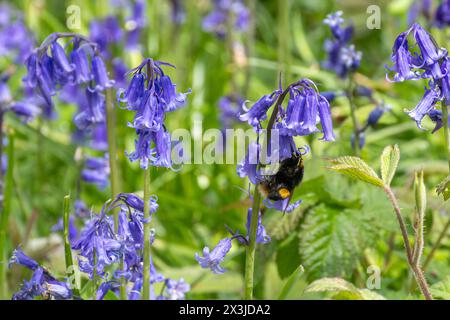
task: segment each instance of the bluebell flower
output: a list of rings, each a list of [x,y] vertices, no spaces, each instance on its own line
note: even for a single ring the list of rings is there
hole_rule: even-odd
[[[109,57],[111,55],[109,51],[109,47],[113,44],[119,43],[123,38],[123,32],[119,24],[117,17],[112,16],[108,16],[101,20],[95,20],[90,24],[89,29],[90,40],[98,45],[99,49],[105,57]]]
[[[364,131],[360,131],[358,137],[359,135],[359,141],[358,146],[360,150],[364,148],[366,139],[365,137],[365,133]],[[352,149],[355,149],[355,135],[356,134],[352,133],[350,138],[350,142]]]
[[[31,270],[36,270],[39,266],[39,264],[33,259],[29,257],[24,253],[20,247],[16,249],[13,252],[12,256],[9,261],[9,267],[13,264],[17,264],[25,267]]]
[[[105,151],[108,149],[107,130],[106,123],[95,124],[92,130],[92,137],[90,143],[90,147],[95,150],[101,151]]]
[[[135,128],[138,138],[135,142],[135,151],[127,154],[130,161],[139,161],[141,168],[147,169],[148,165],[165,167],[173,169],[171,157],[172,144],[171,137],[164,124],[165,113],[173,111],[185,105],[187,93],[178,93],[175,86],[167,75],[163,71],[162,66],[172,66],[166,62],[156,61],[149,59],[145,59],[139,66],[130,71],[133,75],[128,87],[118,91],[118,102],[124,104],[126,108],[135,112],[135,116],[133,122],[128,125]]]
[[[450,25],[450,1],[448,0],[442,0],[438,7],[437,7],[434,18],[434,25],[439,28],[444,28]]]
[[[73,50],[70,54],[71,61],[74,67],[74,71],[75,81],[78,84],[85,83],[92,80],[93,76],[90,69],[89,62],[87,54],[85,50],[81,48]]]
[[[243,160],[237,164],[237,173],[240,178],[248,177],[251,183],[256,184],[260,181],[261,176],[257,172],[257,166],[259,162],[260,145],[255,142],[250,142],[247,152]]]
[[[120,287],[120,283],[116,281],[112,280],[110,281],[106,281],[100,284],[97,289],[96,294],[96,300],[103,300],[107,293],[111,290],[116,290]]]
[[[259,212],[258,217],[258,222],[256,236],[256,243],[258,243],[265,244],[270,242],[271,240],[270,236],[267,233],[265,228],[262,224],[261,212]],[[247,240],[249,239],[251,220],[252,214],[252,210],[250,207],[248,210],[247,217],[247,221],[246,225],[247,231]]]
[[[214,8],[203,20],[203,29],[208,32],[212,32],[223,39],[227,34],[229,23],[233,23],[233,32],[244,32],[248,29],[250,18],[250,13],[248,9],[244,4],[242,0],[214,0]],[[233,22],[229,20],[233,18]]]
[[[265,95],[258,100],[249,110],[243,104],[244,113],[239,114],[239,120],[248,122],[252,126],[256,128],[260,128],[260,123],[266,119],[267,119],[267,112],[270,107],[274,104],[278,97],[281,93],[280,90],[276,90],[270,94]]]
[[[0,56],[12,58],[17,64],[22,64],[30,53],[32,52],[34,45],[34,37],[31,31],[25,25],[23,14],[5,2],[0,4],[0,13]]]
[[[410,117],[416,121],[418,128],[422,128],[421,124],[422,120],[426,114],[427,114],[433,109],[435,104],[437,103],[439,99],[440,93],[435,90],[431,89],[427,89],[424,95],[420,101],[417,105],[413,110],[407,112]]]
[[[291,203],[289,198],[282,200],[276,201],[272,201],[267,198],[263,200],[264,205],[268,208],[270,209],[274,209],[281,212],[285,213],[289,213],[293,211],[297,208],[299,207],[302,202],[302,200],[300,199]]]
[[[94,268],[98,275],[103,275],[106,267],[119,261],[119,257],[121,256],[123,247],[121,243],[114,232],[114,224],[111,217],[105,213],[105,205],[102,209],[101,214],[95,216],[88,222],[77,240],[71,247],[79,252],[79,256],[78,258],[80,270],[86,273],[91,277],[93,277]]]
[[[94,79],[96,84],[94,88],[90,90],[100,91],[113,87],[114,83],[115,83],[114,80],[109,79],[109,76],[102,58],[97,55],[93,57],[92,62],[92,70]]]
[[[78,235],[78,231],[75,225],[75,220],[74,216],[70,215],[69,218],[69,235],[68,235],[70,243],[74,243],[76,240]],[[51,227],[51,231],[53,232],[64,231],[64,229],[63,218],[60,218],[56,224]]]
[[[107,154],[103,158],[95,157],[89,157],[86,159],[84,168],[81,173],[81,176],[84,182],[96,184],[100,189],[104,189],[109,183],[110,168],[109,167],[109,158]]]
[[[12,300],[31,300],[37,297],[45,299],[67,300],[72,298],[72,292],[67,284],[67,283],[59,281],[55,278],[45,269],[39,265],[36,261],[24,254],[20,247],[19,249],[14,250],[12,258],[10,260],[9,265],[13,264],[18,264],[27,268],[33,271],[33,273],[29,281],[24,280],[24,282],[20,290],[13,295]]]
[[[353,35],[353,26],[343,27],[345,20],[342,18],[343,12],[341,11],[327,15],[323,22],[330,27],[333,37],[332,39],[327,39],[324,44],[324,48],[328,55],[327,60],[322,63],[324,67],[333,71],[341,78],[345,78],[349,73],[354,71],[359,68],[361,57],[362,59],[362,52],[356,51],[354,45],[350,44],[349,43]]]
[[[26,62],[27,74],[23,80],[27,88],[33,89],[35,94],[41,97],[44,102],[42,114],[49,118],[54,116],[54,106],[53,97],[63,89],[62,98],[67,100],[64,95],[69,94],[77,98],[68,100],[72,102],[76,100],[79,104],[80,113],[74,119],[75,123],[83,130],[95,123],[104,122],[104,98],[100,91],[112,86],[114,81],[109,79],[104,62],[98,54],[97,45],[79,35],[73,34],[54,33],[48,36],[41,45],[30,54]],[[63,38],[69,38],[72,45],[63,47],[58,41]],[[71,52],[66,53],[69,47]],[[89,57],[91,61],[89,66]]]
[[[202,268],[209,268],[213,273],[218,274],[223,274],[226,270],[220,264],[224,259],[227,253],[230,251],[232,244],[231,245],[232,238],[226,238],[219,241],[215,248],[211,252],[208,246],[203,249],[203,257],[196,253],[195,258],[199,263]]]
[[[435,125],[434,130],[433,128],[432,133],[436,132],[437,131],[441,128],[443,127],[442,111],[441,110],[433,109],[428,114],[428,115],[430,119]],[[450,126],[450,118],[448,121],[448,122]]]
[[[392,57],[394,58],[400,54],[406,57],[401,61],[402,67],[394,66],[393,70],[398,73],[394,77],[394,81],[401,81],[409,79],[415,79],[420,76],[428,79],[429,88],[425,87],[425,92],[423,97],[414,109],[407,112],[410,117],[416,121],[418,127],[422,129],[421,123],[424,116],[432,112],[439,101],[446,101],[450,96],[450,81],[448,73],[449,68],[448,53],[445,48],[440,48],[430,34],[417,23],[415,23],[406,31],[400,34],[394,43]],[[407,39],[408,35],[412,35],[415,41],[415,46],[410,46]],[[407,77],[403,76],[408,72],[415,76]],[[412,51],[417,47],[419,51]]]
[[[185,298],[185,294],[190,291],[190,286],[189,284],[185,282],[183,278],[181,278],[177,281],[172,279],[166,279],[165,283],[166,287],[166,293],[168,296],[169,300],[184,300]]]
[[[369,127],[374,127],[379,121],[384,113],[388,112],[391,108],[390,106],[387,106],[382,103],[382,104],[375,105],[377,106],[369,113],[368,119],[367,117],[366,127],[371,126]]]
[[[229,96],[224,96],[220,98],[218,104],[220,111],[220,120],[223,129],[231,128],[233,127],[233,123],[239,121],[239,116],[242,112],[242,105],[244,104],[244,100],[241,97],[232,95],[227,95]]]

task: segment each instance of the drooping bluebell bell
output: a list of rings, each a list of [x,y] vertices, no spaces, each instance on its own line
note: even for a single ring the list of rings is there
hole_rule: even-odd
[[[22,13],[5,2],[0,4],[1,19],[0,24],[0,56],[4,57],[8,57],[12,59],[17,63],[22,64],[30,53],[32,52],[34,45],[34,37],[31,31],[26,27]]]
[[[323,22],[330,27],[333,37],[332,39],[327,39],[324,44],[324,48],[328,55],[327,60],[323,62],[323,66],[327,69],[334,71],[339,77],[344,78],[351,72],[353,72],[359,68],[361,58],[363,54],[355,49],[354,45],[350,44],[349,43],[353,35],[353,26],[349,25],[350,26],[342,27],[345,21],[342,17],[343,13],[342,11],[338,11],[327,15]]]
[[[434,18],[434,25],[439,28],[444,28],[449,26],[450,24],[450,1],[448,0],[442,0],[438,7],[437,7]]]
[[[70,215],[69,220],[69,239],[70,243],[74,243],[76,240],[78,235],[78,231],[75,225],[75,219],[73,215]],[[64,231],[64,227],[63,220],[61,217],[56,224],[52,226],[51,231],[53,232]]]
[[[428,116],[433,123],[435,123],[435,126],[431,133],[433,133],[437,131],[441,128],[443,127],[442,111],[441,110],[433,109],[428,114]],[[450,126],[450,119],[448,119],[448,122]]]
[[[123,38],[123,31],[120,25],[117,17],[111,15],[99,20],[93,20],[89,27],[89,36],[90,40],[98,45],[99,49],[105,57],[110,57],[111,53],[110,52],[109,47],[113,44],[119,43]]]
[[[12,298],[14,300],[31,300],[37,297],[44,299],[49,299],[64,300],[72,298],[72,292],[67,283],[59,281],[50,274],[46,269],[41,266],[33,259],[29,257],[19,248],[15,249],[9,263],[9,267],[12,264],[18,264],[27,268],[33,271],[33,273],[29,281],[24,280],[23,284],[19,291],[14,294]]]
[[[398,36],[393,46],[391,59],[394,63],[394,67],[388,70],[396,72],[392,81],[402,81],[410,79],[427,78],[429,87],[425,87],[425,92],[423,97],[414,109],[407,112],[410,117],[416,121],[418,127],[422,129],[421,123],[424,116],[428,114],[435,109],[435,105],[440,101],[446,101],[450,96],[450,86],[448,54],[447,49],[439,47],[431,35],[416,22],[409,29]],[[412,46],[408,41],[408,36],[412,35],[414,42]],[[396,58],[401,55],[405,58]]]
[[[172,66],[167,63],[150,59],[145,59],[139,66],[130,71],[133,75],[129,85],[126,89],[119,90],[117,98],[120,103],[125,105],[127,109],[135,111],[134,121],[128,124],[135,129],[139,139],[135,140],[135,151],[127,155],[131,161],[139,161],[141,168],[147,169],[148,165],[172,168],[171,152],[173,143],[170,134],[164,125],[164,118],[166,113],[173,111],[185,105],[187,93],[178,93],[175,86],[167,75],[163,71],[162,66]]]
[[[245,32],[248,28],[250,20],[250,13],[248,9],[244,4],[242,0],[214,0],[214,5],[213,10],[203,19],[203,29],[208,32],[212,32],[222,38],[226,36],[228,31],[228,25],[232,23],[233,32]]]
[[[256,128],[260,128],[260,123],[266,119],[267,119],[267,112],[271,106],[275,103],[282,91],[278,89],[270,94],[265,95],[258,100],[250,109],[246,108],[244,104],[243,107],[244,112],[239,115],[239,120],[248,122],[252,126]]]
[[[77,240],[71,247],[79,252],[78,260],[81,271],[88,274],[91,278],[94,276],[94,272],[99,275],[103,275],[106,267],[114,263],[118,262],[123,250],[123,246],[114,232],[114,224],[111,217],[106,214],[106,206],[104,206],[100,214],[95,216],[90,220],[87,223]]]
[[[79,95],[82,91],[87,99],[76,99],[87,106],[75,118],[75,123],[83,129],[95,123],[104,122],[104,99],[101,91],[111,87],[114,81],[110,80],[104,63],[97,50],[97,45],[77,34],[55,33],[48,36],[41,45],[33,51],[26,61],[27,69],[27,74],[24,80],[25,85],[34,90],[37,95],[41,96],[45,103],[43,114],[48,117],[52,117],[54,106],[53,97],[60,91],[69,87],[73,93]],[[70,38],[65,48],[58,42],[63,38]]]
[[[231,243],[232,239],[230,236],[219,241],[215,248],[211,252],[209,247],[204,247],[202,252],[204,256],[200,256],[197,252],[195,255],[195,258],[199,263],[202,268],[209,268],[212,272],[216,274],[222,274],[227,270],[220,265],[231,248],[233,243]]]
[[[364,127],[374,127],[379,121],[383,115],[385,113],[391,110],[391,107],[382,103],[381,104],[377,104],[374,109],[370,112],[366,122],[366,126]]]
[[[110,170],[109,165],[109,158],[107,154],[103,157],[88,157],[85,162],[84,168],[81,173],[81,176],[84,182],[96,184],[100,189],[104,189],[108,185],[109,181]]]
[[[270,236],[267,233],[265,228],[262,224],[261,212],[259,212],[258,217],[258,222],[256,236],[256,243],[258,243],[265,244],[270,242],[271,240]],[[251,222],[252,210],[250,207],[248,210],[247,217],[247,221],[246,225],[247,231],[247,240],[249,239],[250,227]]]

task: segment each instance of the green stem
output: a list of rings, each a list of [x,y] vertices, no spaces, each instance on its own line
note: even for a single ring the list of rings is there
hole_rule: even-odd
[[[150,215],[150,170],[149,168],[144,171],[144,220],[148,222],[144,224],[144,250],[143,273],[143,295],[142,293],[143,300],[150,300],[150,274],[151,270],[150,266],[151,262],[151,247],[150,236],[151,232]]]
[[[253,201],[250,228],[249,242],[247,247],[246,254],[245,277],[245,293],[244,298],[247,300],[253,300],[254,276],[254,267],[256,244],[256,237],[258,222],[258,217],[260,208],[260,204],[261,196],[259,191],[257,190],[258,186],[255,186],[254,197]]]
[[[106,89],[106,106],[107,126],[108,148],[109,157],[110,175],[111,195],[111,199],[113,199],[120,193],[120,189],[119,168],[117,162],[117,143],[115,131],[116,129],[116,117],[114,108],[114,104],[112,96],[112,89]],[[120,287],[120,295],[121,299],[126,300],[127,296],[126,291],[126,280],[123,278],[121,279],[122,284]],[[115,231],[118,231],[119,220],[118,216],[119,210],[114,208],[113,212],[114,218]],[[119,267],[121,271],[123,268],[123,256],[122,258]]]
[[[445,144],[447,152],[447,158],[449,169],[449,174],[450,172],[450,143],[449,126],[448,121],[449,117],[447,103],[446,99],[444,99],[442,103],[442,108],[441,106],[443,118],[444,130]]]
[[[250,227],[250,235],[246,253],[245,280],[245,289],[244,298],[250,301],[253,297],[254,275],[254,265],[256,245],[256,236],[258,221],[258,217],[260,208],[261,196],[258,188],[259,184],[256,183],[253,198],[252,213]],[[260,159],[263,159],[262,163],[266,163],[264,150],[267,150],[266,145],[271,139],[271,132],[277,116],[280,107],[291,87],[299,84],[299,82],[295,82],[287,87],[279,96],[272,111],[272,113],[267,126],[267,136],[263,144],[262,153]],[[259,163],[256,170],[259,170]]]
[[[119,177],[119,169],[117,163],[117,142],[115,133],[116,127],[116,120],[113,101],[112,96],[112,90],[107,88],[106,93],[106,101],[107,123],[108,148],[109,156],[110,174],[111,194],[111,198],[114,198],[120,192]],[[118,224],[118,215],[116,210],[115,219],[115,227],[117,230]]]
[[[290,82],[290,52],[289,43],[290,45],[289,37],[290,33],[289,26],[289,0],[278,0],[278,55],[279,71],[285,75],[284,78],[283,85]]]
[[[409,241],[407,229],[403,218],[401,212],[397,199],[394,194],[391,188],[387,186],[384,189],[394,209],[400,228],[403,239],[404,244],[408,263],[412,271],[417,283],[419,288],[427,301],[433,299],[429,289],[429,287],[422,271],[419,265],[414,262],[413,252]]]
[[[447,158],[449,169],[449,175],[450,173],[450,141],[449,126],[448,122],[449,118],[448,108],[447,106],[448,104],[446,99],[444,99],[441,105],[443,120],[444,127],[443,128],[444,131],[445,145],[447,152]],[[431,261],[437,249],[440,247],[441,243],[448,231],[450,226],[450,219],[449,217],[437,240],[433,246],[423,265],[423,270],[425,270]]]
[[[66,195],[64,198],[63,207],[63,214],[64,236],[65,262],[66,266],[66,274],[69,279],[73,280],[74,287],[72,288],[73,292],[76,296],[80,296],[79,290],[77,284],[75,272],[76,267],[73,262],[73,259],[69,237],[69,233],[70,211],[70,195]]]
[[[5,180],[4,197],[3,202],[3,206],[0,218],[0,298],[7,299],[8,290],[7,279],[6,275],[7,271],[7,255],[6,257],[7,249],[7,238],[9,222],[9,217],[11,209],[11,203],[13,191],[13,181],[14,159],[14,134],[10,132],[9,136],[7,152],[8,157],[7,160],[7,168]]]
[[[347,97],[350,107],[350,112],[353,125],[354,137],[354,150],[356,155],[359,156],[360,154],[359,142],[360,138],[360,126],[358,120],[356,116],[356,106],[354,102],[354,84],[352,76],[350,73],[348,81],[347,93]]]

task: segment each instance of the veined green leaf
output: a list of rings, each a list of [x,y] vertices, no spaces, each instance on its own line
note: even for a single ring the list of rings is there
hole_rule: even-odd
[[[400,156],[400,151],[397,145],[390,145],[385,148],[382,153],[381,158],[381,173],[382,179],[385,185],[390,185],[396,171],[399,162]]]
[[[379,178],[375,171],[361,159],[357,157],[349,156],[345,156],[334,159],[329,160],[333,165],[328,168],[328,169],[339,172],[354,178],[368,183],[379,187],[383,187],[384,185],[383,181]]]

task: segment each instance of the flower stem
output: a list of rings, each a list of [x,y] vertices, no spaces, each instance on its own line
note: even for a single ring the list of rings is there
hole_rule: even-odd
[[[422,270],[421,269],[419,264],[414,262],[413,252],[409,241],[408,234],[404,220],[401,214],[401,211],[396,198],[392,190],[388,185],[384,189],[394,209],[399,224],[405,247],[407,258],[408,263],[412,271],[418,285],[422,293],[426,300],[433,300],[432,296]]]
[[[446,99],[444,99],[442,103],[442,108],[441,106],[443,119],[442,119],[444,126],[444,130],[445,144],[447,151],[447,158],[449,169],[449,174],[450,172],[450,143],[449,126],[448,122],[449,118],[447,103]]]
[[[5,186],[3,196],[2,210],[0,218],[0,298],[6,299],[8,293],[7,276],[6,278],[7,267],[6,269],[7,263],[6,251],[7,247],[7,238],[9,222],[9,216],[11,209],[11,200],[13,192],[13,180],[14,158],[14,133],[10,133],[8,137],[7,160],[7,167],[5,181]]]
[[[347,96],[348,101],[350,106],[350,112],[353,125],[354,137],[354,150],[356,155],[359,156],[360,154],[359,142],[360,140],[360,126],[358,120],[356,116],[356,106],[354,102],[354,82],[352,76],[352,74],[350,74],[348,79]]]
[[[116,127],[116,119],[114,109],[114,105],[112,97],[112,89],[106,89],[106,102],[107,124],[108,148],[109,156],[110,174],[111,194],[111,198],[114,198],[120,191],[119,169],[117,163],[117,142],[115,133]],[[114,218],[115,220],[115,228],[118,229],[118,215],[116,210]]]
[[[285,75],[285,83],[289,83],[290,79],[290,49],[289,45],[292,41],[289,41],[290,32],[289,25],[289,18],[290,14],[289,7],[289,0],[278,0],[278,55],[279,71]]]
[[[448,109],[448,104],[446,99],[444,99],[441,105],[443,126],[445,142],[445,146],[447,150],[447,158],[449,169],[449,175],[450,173],[450,141],[449,126],[448,122],[449,118]],[[440,247],[441,243],[448,231],[450,226],[450,216],[444,226],[444,227],[439,235],[437,240],[433,246],[425,261],[423,265],[423,270],[425,270],[431,261],[436,251]]]
[[[65,256],[66,272],[68,279],[72,279],[74,284],[72,291],[76,296],[80,296],[79,290],[77,284],[75,276],[75,266],[73,260],[70,241],[69,238],[69,233],[70,211],[70,195],[65,195],[63,203],[63,214],[64,236],[64,244]]]
[[[256,239],[256,235],[258,223],[258,213],[259,215],[261,197],[260,192],[257,190],[258,186],[255,186],[254,197],[253,201],[250,228],[249,243],[247,247],[246,254],[245,277],[245,293],[244,298],[247,300],[253,300],[254,275],[254,263],[255,259]]]
[[[113,199],[120,192],[120,188],[119,169],[117,162],[117,143],[115,131],[116,129],[116,117],[114,108],[114,104],[112,96],[112,89],[106,89],[106,114],[108,146],[110,173],[111,199]],[[125,300],[127,296],[126,293],[126,281],[123,277],[122,281],[122,285],[120,287],[120,295],[121,299]],[[115,231],[117,232],[119,223],[118,213],[118,209],[113,209]],[[123,256],[119,266],[120,270],[123,270]]]
[[[150,300],[150,276],[151,270],[150,266],[151,262],[151,248],[150,235],[151,231],[150,218],[150,169],[146,169],[144,172],[144,235],[144,244],[143,279],[143,292],[142,296],[143,300]]]

